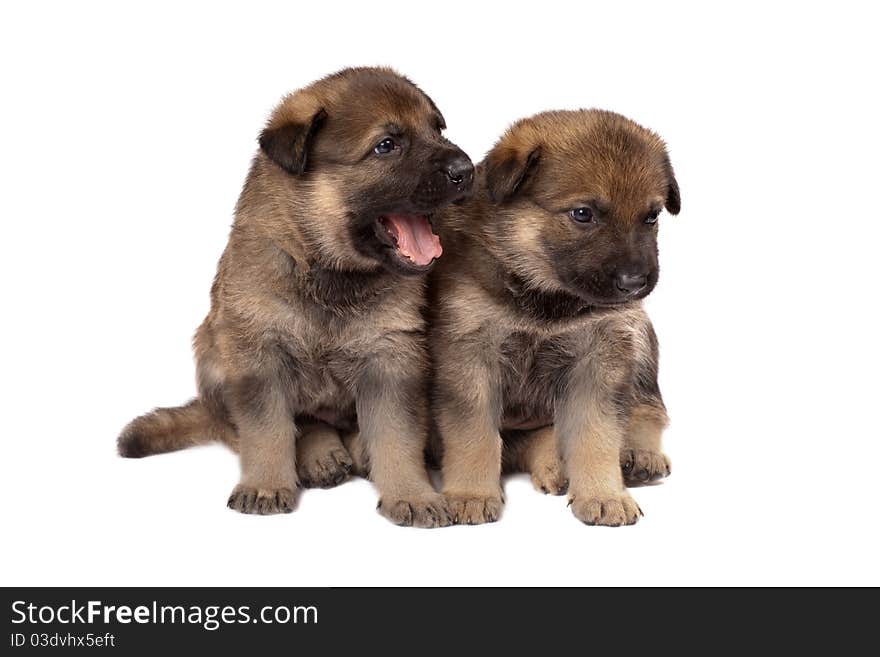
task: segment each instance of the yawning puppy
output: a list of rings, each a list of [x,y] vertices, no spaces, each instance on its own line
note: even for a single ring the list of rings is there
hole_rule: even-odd
[[[639,301],[651,292],[658,279],[657,241],[658,217],[663,207],[675,215],[680,209],[679,189],[663,143],[658,136],[616,113],[593,111],[547,112],[514,124],[478,168],[476,194],[462,205],[445,211],[445,225],[455,230],[445,244],[447,254],[432,274],[430,342],[435,371],[433,409],[442,445],[444,492],[459,523],[480,523],[497,519],[503,502],[500,481],[503,458],[508,469],[528,469],[538,487],[557,494],[567,487],[573,513],[587,524],[619,525],[635,523],[641,511],[625,488],[623,475],[641,481],[664,477],[670,466],[659,445],[667,419],[657,382],[657,340]]]
[[[387,69],[347,69],[286,97],[271,115],[237,205],[234,224],[212,288],[210,312],[195,337],[199,397],[182,407],[156,410],[131,422],[118,438],[122,456],[139,457],[216,440],[226,442],[241,453],[241,480],[229,499],[229,506],[244,513],[291,512],[299,483],[328,486],[345,477],[352,461],[341,440],[357,432],[379,492],[381,513],[400,525],[436,526],[450,524],[447,504],[432,488],[424,464],[427,418],[427,357],[424,319],[425,275],[443,250],[432,226],[437,210],[463,196],[472,185],[473,167],[465,154],[441,135],[446,123],[432,100],[409,81]]]

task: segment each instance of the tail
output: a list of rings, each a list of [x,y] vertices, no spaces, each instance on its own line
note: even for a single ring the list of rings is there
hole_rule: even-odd
[[[213,442],[224,442],[235,451],[237,443],[237,437],[234,427],[227,422],[212,415],[202,400],[196,398],[183,406],[171,408],[158,408],[132,421],[124,428],[117,441],[119,455],[128,458],[137,458],[184,449],[193,446],[207,444]]]

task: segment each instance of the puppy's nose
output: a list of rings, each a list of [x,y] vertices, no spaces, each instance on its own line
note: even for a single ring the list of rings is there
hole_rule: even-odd
[[[637,293],[645,287],[647,283],[647,277],[645,274],[629,272],[619,272],[615,278],[615,282],[617,289],[621,292],[629,294]]]
[[[455,157],[449,161],[446,167],[446,172],[449,179],[454,185],[462,185],[468,183],[472,180],[474,172],[474,167],[470,160],[467,156],[462,155]]]

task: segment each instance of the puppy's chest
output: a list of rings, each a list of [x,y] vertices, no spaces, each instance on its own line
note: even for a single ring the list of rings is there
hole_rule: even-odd
[[[377,308],[352,316],[340,316],[332,313],[306,312],[299,315],[295,322],[276,333],[277,343],[287,361],[291,379],[295,381],[303,402],[310,404],[330,404],[332,399],[345,404],[351,396],[352,391],[366,364],[372,359],[381,358],[401,333],[411,332],[415,334],[422,329],[423,320],[420,315],[405,312],[403,307],[382,310]]]
[[[294,377],[301,380],[304,386],[309,381],[328,386],[348,386],[357,373],[360,364],[368,355],[368,345],[378,338],[368,327],[360,327],[337,317],[323,317],[314,314],[301,317],[293,330],[279,332],[276,337],[279,347],[288,359]]]
[[[576,358],[570,336],[553,336],[549,337],[517,332],[511,334],[501,343],[499,351],[499,371],[503,402],[506,409],[511,408],[536,408],[542,412],[552,408],[552,400]]]

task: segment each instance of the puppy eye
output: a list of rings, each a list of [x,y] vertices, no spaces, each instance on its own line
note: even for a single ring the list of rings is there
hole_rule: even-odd
[[[385,138],[376,145],[373,150],[375,153],[380,155],[389,153],[396,149],[397,145],[393,139],[389,138]]]
[[[650,225],[656,224],[660,211],[658,210],[653,211],[645,218],[644,223]]]
[[[579,207],[569,211],[570,218],[579,223],[589,223],[593,221],[593,212],[591,208],[587,207]]]

